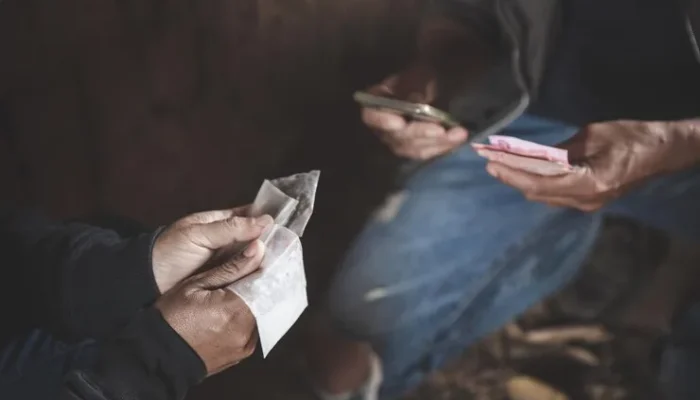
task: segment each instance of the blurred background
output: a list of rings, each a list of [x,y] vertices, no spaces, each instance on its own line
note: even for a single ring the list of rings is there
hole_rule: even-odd
[[[119,214],[154,228],[192,211],[250,203],[262,180],[315,168],[323,170],[316,211],[304,243],[312,303],[348,244],[369,214],[390,189],[399,163],[360,123],[351,92],[376,82],[398,68],[410,55],[421,0],[66,0],[56,1],[28,0],[5,3],[0,18],[0,110],[0,182],[3,194],[40,207],[58,218],[82,218]],[[476,346],[445,370],[433,376],[409,399],[546,399],[537,391],[554,388],[570,399],[640,399],[653,393],[654,340],[665,335],[667,326],[654,310],[673,294],[672,286],[694,260],[660,233],[624,220],[610,220],[579,279],[562,293],[534,308],[526,316]],[[295,374],[298,334],[291,334],[267,360],[256,359],[206,382],[191,394],[191,399],[312,399]]]

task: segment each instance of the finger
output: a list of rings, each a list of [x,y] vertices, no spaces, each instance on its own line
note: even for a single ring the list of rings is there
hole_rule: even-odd
[[[249,215],[251,204],[235,208],[220,210],[213,210],[195,213],[188,216],[178,222],[184,225],[199,224],[205,224],[223,220],[237,216],[245,216]]]
[[[454,144],[447,144],[444,143],[440,144],[435,144],[424,146],[403,146],[396,149],[395,153],[400,156],[416,160],[429,160],[446,154],[454,150],[455,146]]]
[[[427,122],[419,122],[415,121],[408,124],[405,129],[395,132],[393,135],[398,138],[405,140],[428,139],[437,139],[442,138],[446,139],[446,131],[441,125]]]
[[[391,145],[395,153],[401,156],[415,159],[424,160],[436,157],[447,153],[459,146],[467,139],[468,133],[464,128],[458,127],[445,132],[443,128],[443,133],[437,137],[433,138],[427,137],[420,137],[401,140],[392,138],[388,134],[385,141]]]
[[[417,152],[424,148],[435,147],[454,147],[455,145],[448,141],[444,137],[436,138],[431,138],[401,139],[388,134],[382,136],[382,140],[386,143],[391,146],[392,149],[406,151]]]
[[[458,128],[448,131],[444,131],[444,128],[440,127],[440,132],[437,134],[425,134],[423,131],[412,135],[402,134],[410,137],[398,140],[397,141],[404,145],[412,147],[446,146],[452,148],[459,146],[467,139],[468,135],[466,130],[462,128]],[[395,134],[391,135],[387,134],[386,136],[398,136],[401,134]]]
[[[405,140],[418,140],[427,139],[435,141],[437,143],[443,143],[462,144],[468,137],[468,131],[462,127],[456,127],[446,131],[444,127],[435,123],[415,121],[408,124],[405,129],[390,134],[395,137]]]
[[[462,127],[454,127],[447,131],[446,136],[447,140],[453,143],[462,143],[467,140],[469,135],[467,130]]]
[[[189,227],[187,233],[190,240],[197,245],[212,250],[216,250],[220,248],[225,247],[237,242],[246,242],[258,238],[266,227],[273,223],[272,217],[268,215],[264,215],[259,217],[249,217],[235,216],[221,220],[206,224],[196,224]]]
[[[555,176],[569,173],[572,171],[572,167],[566,165],[562,165],[555,162],[503,152],[480,147],[477,145],[473,145],[477,153],[488,160],[518,170],[531,173],[536,175],[547,176]]]
[[[197,286],[211,290],[228,286],[234,282],[254,272],[259,268],[264,255],[265,247],[263,243],[259,240],[254,240],[246,249],[242,254],[231,258],[222,264],[211,269],[199,275],[195,280]]]
[[[583,167],[574,169],[569,173],[563,175],[551,176],[547,176],[539,175],[509,167],[500,163],[491,161],[486,166],[487,172],[494,177],[504,183],[521,191],[527,196],[554,197],[575,198],[590,191],[590,185],[589,178],[586,171]]]
[[[593,152],[595,152],[595,148],[590,147],[595,144],[588,140],[588,132],[589,128],[584,128],[573,136],[563,142],[559,143],[555,147],[567,150],[568,155],[570,162],[576,163],[587,158]]]
[[[248,342],[243,349],[243,354],[245,354],[245,357],[249,357],[254,354],[256,348],[258,343],[259,338],[258,334],[254,332],[251,336]]]
[[[604,204],[600,202],[590,202],[585,200],[559,197],[547,197],[529,196],[526,198],[530,201],[543,203],[553,207],[562,207],[575,209],[586,212],[592,212],[600,210]]]
[[[362,121],[370,128],[383,132],[396,132],[405,128],[407,123],[403,116],[391,112],[370,108],[362,108]]]

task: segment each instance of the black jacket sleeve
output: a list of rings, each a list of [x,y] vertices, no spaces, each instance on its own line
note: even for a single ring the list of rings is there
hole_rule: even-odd
[[[141,309],[151,304],[159,294],[152,271],[151,260],[152,245],[157,232],[124,239],[112,231],[76,223],[68,224],[54,223],[36,214],[14,211],[0,211],[0,252],[3,258],[3,274],[10,289],[0,295],[2,301],[11,301],[18,299],[25,303],[21,308],[22,315],[33,325],[40,326],[70,338],[102,338],[125,324]]]
[[[171,329],[156,309],[149,309],[139,314],[114,338],[106,342],[99,355],[95,365],[89,370],[76,370],[68,373],[61,391],[59,400],[178,400],[184,397],[188,389],[204,378],[206,373],[205,366],[199,357],[176,332]]]

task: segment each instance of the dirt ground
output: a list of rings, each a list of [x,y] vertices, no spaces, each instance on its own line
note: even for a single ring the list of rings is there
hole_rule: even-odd
[[[60,218],[89,216],[106,213],[127,216],[148,226],[158,226],[191,211],[245,204],[251,200],[262,179],[319,167],[323,172],[317,211],[304,242],[312,303],[347,245],[371,210],[389,190],[398,163],[361,125],[350,94],[398,69],[410,55],[413,31],[422,0],[61,0],[5,0],[0,6],[0,110],[0,183],[5,194],[39,206]],[[610,222],[582,277],[563,294],[537,307],[515,326],[488,339],[428,381],[409,399],[505,399],[509,380],[522,373],[545,380],[575,399],[641,398],[651,380],[651,362],[628,354],[651,348],[660,324],[653,320],[644,330],[607,323],[605,336],[592,341],[578,337],[564,343],[531,343],[528,332],[575,323],[595,327],[634,300],[627,289],[652,280],[668,248],[665,238],[652,231],[621,221]],[[208,381],[192,393],[191,399],[310,399],[295,370],[299,333],[298,328],[266,362],[256,359]]]

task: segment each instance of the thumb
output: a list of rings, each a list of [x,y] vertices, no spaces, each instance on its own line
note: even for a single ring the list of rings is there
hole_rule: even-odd
[[[210,289],[216,289],[225,287],[247,276],[255,271],[260,267],[265,251],[265,247],[261,240],[255,240],[248,246],[244,252],[201,274],[196,280],[196,284],[200,287]]]
[[[553,147],[562,149],[567,151],[569,162],[573,164],[577,164],[585,162],[588,154],[592,151],[595,151],[594,146],[595,143],[591,143],[587,128],[584,128],[566,140]]]
[[[265,228],[273,223],[273,219],[268,215],[264,215],[256,218],[235,216],[221,220],[203,224],[196,224],[188,227],[187,237],[196,245],[213,251],[230,245],[237,242],[247,242],[251,240],[256,239],[260,236]]]

